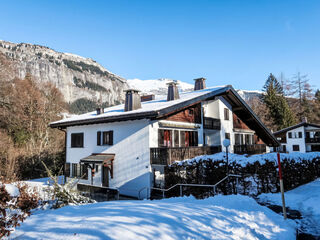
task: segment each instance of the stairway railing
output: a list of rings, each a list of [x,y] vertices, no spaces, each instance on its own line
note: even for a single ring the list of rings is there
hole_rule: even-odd
[[[183,195],[183,191],[182,187],[184,186],[199,187],[207,187],[212,188],[214,195],[216,195],[216,187],[230,177],[235,177],[236,179],[236,184],[238,187],[238,178],[242,176],[240,175],[232,174],[228,174],[228,175],[213,185],[201,184],[189,184],[179,183],[172,186],[166,189],[162,188],[155,188],[151,187],[150,190],[157,190],[162,192],[162,198],[165,198],[165,193],[179,186],[180,190],[180,197],[184,196]],[[139,193],[139,200],[140,198],[140,191]],[[146,189],[144,188],[145,189],[140,189],[142,190]]]

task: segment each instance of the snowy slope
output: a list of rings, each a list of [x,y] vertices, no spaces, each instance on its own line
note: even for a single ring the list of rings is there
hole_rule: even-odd
[[[250,197],[238,195],[231,196],[219,196],[203,200],[199,200],[189,197],[160,200],[128,201],[105,202],[79,206],[70,206],[55,210],[47,210],[34,214],[18,227],[12,237],[20,237],[19,239],[130,239],[138,240],[143,239],[240,239],[295,239],[295,224],[292,220],[285,221],[276,214],[267,208],[259,205]]]
[[[146,94],[165,95],[166,95],[168,86],[167,85],[168,82],[173,81],[170,79],[163,78],[159,79],[146,80],[134,79],[128,79],[127,82],[130,88],[139,89],[142,93]],[[189,91],[193,90],[194,86],[195,85],[184,82],[178,80],[178,86],[181,92]]]
[[[286,206],[290,207],[292,209],[300,211],[303,216],[308,220],[310,225],[309,229],[306,229],[309,233],[320,237],[320,209],[319,205],[320,201],[320,177],[319,179],[294,189],[286,192],[285,195]],[[261,194],[258,199],[263,202],[275,204],[281,206],[282,202],[281,201],[281,197],[280,193],[271,194],[273,193],[266,194]]]
[[[172,80],[164,78],[160,78],[162,79],[143,80],[139,79],[128,79],[127,82],[130,88],[138,89],[139,90],[144,94],[166,95],[167,93],[167,83]],[[260,97],[263,93],[262,91],[256,90],[237,90],[237,91],[242,98],[247,101],[255,97]],[[192,84],[181,81],[178,80],[178,85],[181,92],[191,91],[194,89],[194,85]]]

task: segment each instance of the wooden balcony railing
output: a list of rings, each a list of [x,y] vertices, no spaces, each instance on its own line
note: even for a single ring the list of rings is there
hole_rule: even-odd
[[[219,152],[221,152],[221,146],[203,146],[199,147],[178,147],[168,148],[164,147],[160,148],[150,148],[150,158],[151,164],[168,165],[172,164],[176,161],[180,161],[202,155],[208,155],[213,154]]]
[[[249,145],[234,145],[234,153],[237,154],[248,154],[250,155],[254,154],[258,154],[265,153],[266,151],[266,145],[264,144],[253,144]]]
[[[204,129],[209,129],[220,130],[221,128],[221,123],[220,119],[217,119],[208,117],[204,117],[204,120],[203,125]]]
[[[305,143],[320,143],[320,138],[305,138]]]

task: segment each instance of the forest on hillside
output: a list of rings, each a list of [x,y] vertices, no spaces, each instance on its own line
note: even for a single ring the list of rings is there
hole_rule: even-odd
[[[49,128],[48,123],[61,118],[60,114],[66,111],[66,106],[61,93],[56,87],[49,83],[40,83],[34,79],[31,75],[27,74],[24,79],[15,78],[15,69],[14,62],[8,60],[5,56],[0,54],[0,176],[6,181],[11,181],[19,179],[27,179],[41,177],[46,177],[46,172],[43,164],[44,162],[53,173],[58,173],[64,162],[64,133],[58,130]]]
[[[292,79],[285,79],[282,74],[279,81],[271,72],[267,78],[265,84],[262,89],[263,93],[260,97],[255,97],[249,100],[248,104],[269,129],[276,131],[293,125],[303,121],[306,121],[311,123],[320,124],[320,91],[309,84],[309,80],[306,75],[302,75],[299,71]]]

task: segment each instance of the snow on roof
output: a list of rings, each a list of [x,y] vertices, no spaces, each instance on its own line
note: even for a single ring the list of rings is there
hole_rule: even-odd
[[[311,126],[316,128],[320,128],[320,125],[319,125],[312,123],[305,122],[301,122],[295,125],[291,126],[290,126],[286,128],[280,130],[276,132],[274,132],[275,135],[281,133],[289,131],[303,126],[308,127],[306,126]]]
[[[222,86],[212,87],[196,91],[192,91],[188,92],[180,93],[180,98],[176,100],[167,101],[166,96],[156,96],[155,100],[143,102],[141,103],[141,107],[140,109],[124,112],[124,104],[122,104],[110,107],[104,109],[104,113],[97,115],[97,112],[95,111],[79,115],[73,115],[72,117],[64,119],[50,123],[50,125],[65,123],[76,121],[87,120],[112,117],[126,115],[130,114],[134,115],[139,113],[140,114],[154,112],[173,106],[178,105],[186,101],[220,90],[227,87],[229,85]]]

